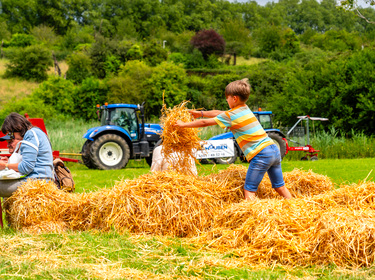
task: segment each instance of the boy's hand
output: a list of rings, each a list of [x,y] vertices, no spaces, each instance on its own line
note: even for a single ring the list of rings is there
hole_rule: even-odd
[[[202,116],[202,111],[190,110],[189,113],[195,118],[203,117]]]
[[[183,121],[179,120],[177,120],[175,124],[175,126],[182,127],[185,123]]]

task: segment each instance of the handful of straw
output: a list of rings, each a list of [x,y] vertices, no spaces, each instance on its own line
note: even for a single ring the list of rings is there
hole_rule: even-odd
[[[200,142],[201,139],[198,136],[198,128],[182,128],[175,125],[176,121],[180,120],[184,122],[189,122],[193,120],[193,118],[186,107],[187,101],[185,101],[171,109],[164,106],[162,112],[161,123],[163,127],[163,131],[161,136],[163,143],[162,151],[170,165],[170,169],[174,170],[180,173],[191,175],[191,165],[195,159],[195,151],[201,149]]]

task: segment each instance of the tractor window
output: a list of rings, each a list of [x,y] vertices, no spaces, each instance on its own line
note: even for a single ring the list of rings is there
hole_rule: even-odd
[[[101,125],[107,125],[108,121],[107,123],[108,113],[109,112],[105,109],[106,110],[102,110],[101,113]]]
[[[264,129],[272,129],[271,115],[263,115],[259,114],[258,117],[259,121]]]
[[[123,128],[128,132],[132,139],[136,140],[138,137],[138,125],[137,116],[135,110],[131,108],[116,108],[110,112],[110,124],[113,125],[119,126]]]

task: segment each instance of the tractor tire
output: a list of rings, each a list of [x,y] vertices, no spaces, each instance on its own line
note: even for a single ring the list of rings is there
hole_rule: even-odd
[[[121,137],[117,135],[113,134],[105,134],[94,140],[91,146],[90,153],[92,162],[95,168],[103,170],[118,169],[125,168],[129,160],[130,156],[130,150],[129,146],[125,140]]]
[[[212,159],[214,160],[216,164],[231,164],[235,163],[236,160],[238,156],[238,152],[236,146],[234,146],[234,155],[231,157],[216,158]]]
[[[90,169],[96,169],[96,167],[93,163],[91,159],[90,151],[93,141],[87,140],[84,144],[81,151],[82,159],[83,163]]]
[[[270,137],[273,140],[277,147],[279,148],[281,157],[283,160],[283,158],[286,154],[286,143],[283,139],[282,136],[277,133],[273,132],[268,132],[270,133],[267,133],[269,138]]]

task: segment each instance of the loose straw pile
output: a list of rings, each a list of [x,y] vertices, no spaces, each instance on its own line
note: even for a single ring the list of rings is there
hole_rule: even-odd
[[[193,120],[193,118],[186,108],[187,102],[184,102],[179,105],[171,109],[164,106],[162,112],[161,123],[163,127],[163,131],[161,136],[163,143],[162,151],[170,165],[170,169],[180,173],[192,175],[192,171],[191,165],[195,163],[195,151],[200,149],[200,139],[198,136],[198,128],[182,128],[175,126],[176,121],[180,120],[184,122],[189,122]]]
[[[176,173],[171,171],[143,175],[134,180],[119,181],[111,190],[106,189],[88,194],[70,194],[57,189],[53,184],[42,181],[28,181],[13,194],[6,202],[6,207],[8,219],[11,226],[16,229],[25,229],[30,232],[40,232],[46,225],[46,231],[54,228],[59,229],[86,230],[90,229],[107,230],[114,228],[120,232],[129,231],[135,233],[144,233],[161,235],[184,236],[194,236],[211,228],[212,222],[217,211],[223,207],[225,203],[220,198],[220,189],[216,189],[213,185],[195,177]]]
[[[327,176],[317,174],[311,171],[306,172],[299,169],[296,169],[292,171],[283,173],[285,185],[291,193],[294,198],[301,197],[311,196],[323,193],[333,189],[333,184]],[[233,203],[242,201],[243,197],[243,188],[245,181],[247,170],[246,166],[238,165],[240,166],[233,165],[224,170],[220,171],[219,173],[206,176],[205,179],[209,180],[214,184],[218,186],[224,186],[228,193],[222,193],[223,197],[221,198],[225,201]],[[256,194],[258,198],[264,199],[267,198],[278,198],[280,197],[274,189],[272,189],[271,183],[267,174],[266,174],[260,184]]]
[[[333,263],[340,266],[371,266],[375,260],[375,223],[373,218],[375,214],[375,183],[371,182],[360,185],[352,185],[311,197],[302,197],[297,199],[287,200],[267,199],[243,202],[234,204],[217,215],[214,226],[211,231],[194,240],[194,241],[222,251],[233,250],[235,254],[242,256],[247,263],[268,265],[275,263],[290,265],[303,265],[328,264]]]
[[[289,200],[267,198],[243,202],[242,187],[246,168],[231,166],[218,174],[214,174],[204,177],[195,177],[168,171],[143,175],[136,179],[117,182],[113,188],[87,194],[66,193],[56,188],[53,183],[47,183],[43,181],[28,181],[15,192],[6,202],[7,219],[12,227],[33,233],[46,232],[62,232],[66,230],[88,230],[92,229],[106,231],[114,228],[121,232],[141,233],[185,237],[192,237],[194,242],[223,252],[232,251],[249,263],[267,265],[274,263],[293,265],[305,265],[334,263],[341,266],[370,266],[375,260],[375,183],[364,183],[360,185],[343,186],[336,190],[331,190],[332,186],[325,176],[299,170],[284,173],[286,182],[297,198]],[[265,177],[259,195],[272,197],[274,192]]]

